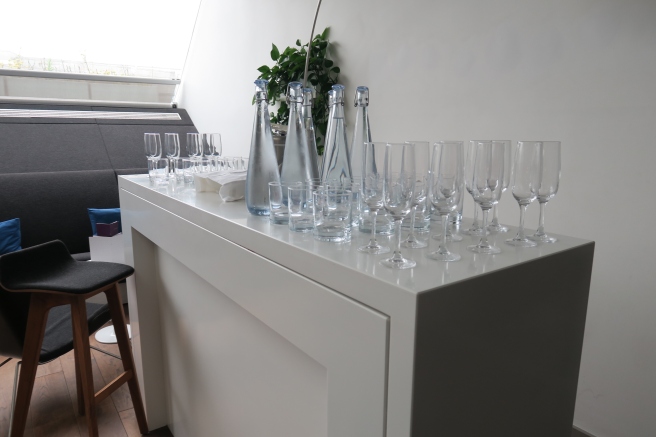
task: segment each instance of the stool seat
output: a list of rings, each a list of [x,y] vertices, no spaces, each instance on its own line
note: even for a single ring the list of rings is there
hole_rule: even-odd
[[[131,266],[107,262],[77,261],[70,255],[65,245],[60,241],[53,241],[16,252],[4,256],[0,277],[0,281],[7,290],[45,290],[57,292],[76,294],[86,294],[130,276],[135,271]]]

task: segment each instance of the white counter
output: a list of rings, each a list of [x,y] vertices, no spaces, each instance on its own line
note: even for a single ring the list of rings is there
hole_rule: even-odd
[[[146,175],[119,178],[123,226],[126,239],[126,259],[137,271],[129,293],[135,351],[151,429],[168,423],[175,436],[370,436],[469,435],[477,429],[488,429],[486,435],[514,435],[504,425],[508,419],[499,409],[496,383],[508,388],[503,398],[507,408],[527,408],[514,422],[542,428],[529,434],[554,436],[572,420],[593,248],[590,242],[560,235],[558,243],[520,249],[497,242],[503,252],[493,256],[472,254],[465,249],[476,239],[450,244],[450,249],[463,255],[460,262],[440,263],[424,256],[438,246],[432,239],[428,249],[402,250],[418,262],[413,270],[395,271],[378,264],[386,255],[367,255],[356,251],[370,236],[354,232],[351,243],[338,245],[316,241],[308,234],[290,233],[286,226],[268,224],[268,219],[249,215],[243,202],[222,203],[217,195],[176,187],[151,188]],[[468,363],[488,346],[488,363]],[[463,426],[457,412],[473,419],[481,409],[479,420]],[[550,411],[535,411],[555,402],[561,406]],[[533,375],[526,367],[544,369],[544,376]],[[531,382],[535,399],[520,399],[528,394]],[[471,384],[449,386],[463,377]],[[493,238],[508,239],[516,230]],[[545,357],[558,357],[558,363],[550,363]],[[496,368],[496,379],[485,373]],[[540,343],[546,352],[533,350]]]

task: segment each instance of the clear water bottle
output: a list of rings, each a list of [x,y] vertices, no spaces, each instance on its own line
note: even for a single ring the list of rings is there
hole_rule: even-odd
[[[334,138],[333,126],[332,119],[330,116],[330,111],[334,104],[334,97],[335,93],[332,89],[328,91],[328,106],[329,116],[327,122],[326,134],[324,140],[324,148],[322,158],[322,164],[320,168],[320,179],[323,174],[323,166],[326,160],[326,157],[330,155],[330,151],[329,146],[329,139]]]
[[[323,169],[321,177],[322,182],[331,181],[336,181],[345,188],[350,188],[352,176],[350,158],[350,153],[346,136],[346,126],[344,116],[344,86],[337,84],[332,87],[334,94],[334,102],[331,108],[329,117],[332,121],[326,144],[327,151],[324,155]]]
[[[354,126],[353,139],[351,146],[351,166],[352,176],[354,180],[358,180],[362,177],[363,153],[363,146],[365,142],[372,142],[368,113],[369,97],[369,89],[365,86],[358,86],[355,93],[355,97],[356,117]]]
[[[316,140],[316,133],[312,113],[312,107],[314,100],[314,90],[311,88],[303,88],[303,97],[304,97],[302,109],[302,115],[303,123],[305,128],[312,170],[314,175],[312,179],[319,179],[320,177],[318,162],[318,156]]]
[[[284,152],[284,156],[281,173],[281,183],[288,186],[295,182],[304,182],[308,180],[319,178],[316,155],[316,149],[315,142],[309,140],[307,131],[303,116],[304,95],[301,82],[290,82],[288,90],[289,120]],[[314,129],[311,117],[311,109],[309,115],[312,126],[312,137],[314,134]],[[287,198],[286,193],[283,193],[283,198]]]
[[[280,178],[275,153],[270,121],[266,88],[268,81],[259,79],[255,81],[255,92],[256,110],[253,127],[245,191],[245,198],[248,210],[252,215],[269,216],[269,195],[268,182],[280,182]]]

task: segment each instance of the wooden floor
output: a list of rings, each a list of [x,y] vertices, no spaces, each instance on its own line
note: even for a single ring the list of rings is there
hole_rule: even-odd
[[[88,435],[85,417],[77,415],[76,398],[76,383],[73,350],[50,363],[39,366],[31,401],[25,437],[83,437]],[[99,433],[101,437],[141,437],[138,427],[127,385],[124,385],[98,406],[98,419]],[[0,367],[0,437],[8,436],[9,419],[15,366],[18,360],[13,359]],[[111,381],[123,371],[122,361],[95,350],[91,350],[94,383],[96,391]],[[120,356],[117,345],[98,344],[93,335],[89,338],[91,345]],[[149,433],[150,436],[173,436],[166,427]],[[7,358],[0,357],[0,366]]]

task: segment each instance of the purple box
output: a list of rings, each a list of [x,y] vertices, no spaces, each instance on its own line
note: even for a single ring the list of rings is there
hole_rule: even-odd
[[[118,221],[107,224],[103,223],[97,223],[96,226],[97,236],[110,237],[119,234],[119,226]]]

